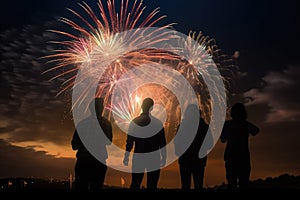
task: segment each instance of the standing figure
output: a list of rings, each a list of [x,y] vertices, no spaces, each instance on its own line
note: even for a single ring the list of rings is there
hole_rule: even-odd
[[[72,141],[72,149],[77,151],[76,155],[77,159],[75,166],[75,190],[80,191],[91,190],[95,190],[102,189],[103,187],[105,176],[107,169],[106,163],[103,163],[96,159],[86,148],[82,142],[77,129],[78,129],[84,132],[81,134],[88,134],[92,132],[91,128],[92,128],[100,124],[101,127],[105,134],[108,139],[109,143],[105,143],[103,138],[99,143],[99,150],[102,161],[105,161],[108,157],[106,146],[111,144],[112,138],[112,127],[110,122],[106,119],[102,117],[102,113],[104,108],[102,98],[96,98],[94,103],[93,101],[89,107],[91,114],[90,116],[80,122],[74,133]]]
[[[254,136],[259,133],[259,128],[253,124],[247,121],[247,112],[244,105],[241,103],[236,103],[231,110],[231,114],[232,120],[226,121],[223,128],[222,133],[220,138],[222,143],[227,143],[225,150],[224,157],[226,172],[226,177],[228,184],[228,188],[237,188],[239,185],[239,188],[245,188],[249,185],[249,181],[251,168],[250,157],[250,153],[248,145],[248,138],[250,134]]]
[[[203,189],[204,174],[207,161],[207,154],[204,158],[199,158],[199,153],[204,141],[206,135],[208,136],[207,143],[205,147],[207,150],[211,148],[213,143],[213,139],[211,133],[210,133],[208,124],[206,124],[203,118],[200,118],[196,135],[191,144],[185,152],[180,156],[178,160],[180,172],[181,182],[181,189],[191,189],[191,180],[193,177],[194,185],[194,189]],[[190,120],[189,118],[195,116],[189,116],[192,108],[196,110],[194,111],[199,111],[201,115],[201,112],[196,105],[193,104],[188,106],[184,116],[183,121]],[[181,139],[174,140],[175,148],[180,148],[181,143]],[[187,131],[185,134],[189,134]]]
[[[160,174],[160,167],[164,166],[166,162],[166,149],[164,148],[166,144],[165,133],[163,125],[161,121],[150,114],[152,108],[155,102],[150,98],[144,99],[141,107],[142,109],[142,114],[136,118],[131,122],[129,127],[128,134],[126,142],[126,151],[123,162],[126,167],[128,165],[129,155],[134,145],[134,152],[132,160],[132,181],[130,187],[132,189],[139,189],[144,176],[144,171],[147,170],[147,189],[157,189],[157,186]],[[151,160],[144,160],[142,155],[140,158],[137,154],[145,154],[154,152],[153,156]],[[152,171],[148,171],[154,166],[157,170]],[[147,127],[151,122],[153,129]],[[147,130],[144,130],[143,127],[146,127]],[[134,173],[138,171],[140,173]],[[138,128],[141,127],[142,129]]]

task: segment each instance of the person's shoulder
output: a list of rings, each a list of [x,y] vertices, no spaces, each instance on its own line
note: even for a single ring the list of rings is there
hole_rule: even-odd
[[[142,120],[142,115],[136,117],[129,123],[132,124],[133,122],[137,124]]]
[[[206,130],[210,127],[209,126],[202,117],[201,119],[200,117],[198,130],[201,131],[208,131]]]
[[[230,120],[226,120],[225,123],[226,124],[231,124],[235,122],[231,119]]]
[[[246,126],[250,128],[251,129],[258,129],[257,132],[258,130],[259,132],[259,127],[257,127],[254,123],[247,121],[245,121]]]
[[[255,125],[253,123],[247,120],[246,119],[244,123],[246,123],[248,125]]]
[[[161,120],[153,116],[151,118],[152,123],[156,124],[154,125],[158,125],[162,126],[162,124],[163,124]]]
[[[102,120],[106,123],[110,123],[110,120],[106,119],[108,118],[103,117]]]
[[[208,125],[204,119],[202,118],[200,118],[199,123],[203,125],[208,126]]]
[[[102,123],[103,123],[107,126],[111,126],[111,121],[105,118],[103,118],[101,119]]]
[[[92,121],[92,117],[88,116],[90,117],[87,117],[83,119],[79,122],[77,126],[79,127],[86,126],[88,125],[86,124],[90,124]]]
[[[226,120],[224,123],[224,127],[230,127],[235,126],[235,124],[233,120],[232,119],[230,120]]]
[[[140,125],[142,123],[143,119],[144,118],[140,115],[141,116],[138,116],[131,120],[129,124],[129,127],[134,127],[136,125]]]

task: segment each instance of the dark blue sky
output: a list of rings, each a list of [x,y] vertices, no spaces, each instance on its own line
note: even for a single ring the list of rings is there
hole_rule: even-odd
[[[174,27],[181,32],[186,33],[190,30],[201,31],[217,40],[218,45],[226,52],[231,53],[236,50],[241,51],[241,67],[246,71],[261,76],[270,69],[279,69],[290,64],[295,64],[299,63],[298,54],[299,39],[300,31],[296,29],[300,23],[296,3],[289,0],[285,1],[259,0],[244,1],[236,0],[227,1],[221,0],[182,1],[182,0],[163,1],[153,0],[145,0],[148,12],[157,7],[161,7],[161,14],[168,15],[167,21],[179,23]],[[1,29],[39,22],[43,20],[53,19],[58,16],[71,16],[66,12],[65,8],[68,7],[80,10],[76,3],[81,1],[75,0],[54,0],[50,1],[30,0],[11,0],[1,4]],[[90,6],[96,7],[96,0],[85,0]]]
[[[240,79],[235,80],[237,87],[232,92],[246,103],[250,120],[258,124],[262,132],[255,141],[255,177],[273,176],[282,173],[300,174],[300,165],[299,161],[300,153],[299,145],[300,139],[299,131],[300,127],[300,95],[299,91],[300,83],[299,35],[300,15],[296,1],[247,0],[144,0],[148,13],[157,7],[161,8],[160,15],[167,15],[166,23],[176,22],[175,28],[186,35],[189,30],[200,31],[216,40],[219,48],[230,55],[237,50],[241,52],[239,63],[240,71],[244,72]],[[0,100],[0,116],[4,116],[0,121],[0,160],[6,160],[5,165],[0,165],[0,177],[14,176],[28,176],[44,174],[46,166],[52,170],[48,175],[56,176],[58,171],[61,175],[69,174],[67,169],[62,169],[66,164],[58,164],[52,168],[52,164],[59,161],[47,158],[46,152],[37,152],[30,146],[13,147],[14,142],[31,142],[46,149],[52,149],[47,146],[48,142],[58,145],[58,152],[63,152],[69,147],[73,129],[73,123],[65,113],[69,113],[64,96],[55,97],[63,80],[48,81],[49,77],[41,74],[45,69],[43,61],[37,58],[47,55],[54,47],[48,43],[54,36],[45,32],[49,27],[45,22],[52,21],[61,16],[73,19],[74,15],[70,14],[66,9],[68,7],[84,14],[76,3],[82,1],[76,0],[7,0],[0,3],[0,83],[1,87]],[[98,0],[85,0],[96,11],[96,4]],[[217,160],[222,161],[223,157],[221,153],[215,155]],[[29,167],[24,166],[23,160],[28,160]],[[6,155],[17,155],[19,159]],[[72,165],[68,160],[70,169],[74,169]],[[39,165],[44,159],[45,165]],[[217,177],[213,172],[211,177]],[[45,140],[45,144],[40,143]]]

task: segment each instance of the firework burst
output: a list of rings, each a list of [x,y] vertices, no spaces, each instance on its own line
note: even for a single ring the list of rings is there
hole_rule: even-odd
[[[138,85],[150,74],[146,71],[142,72],[142,76],[123,79],[124,75],[136,67],[156,63],[163,64],[175,70],[185,77],[193,87],[197,95],[200,107],[203,111],[206,121],[210,120],[212,99],[205,83],[213,81],[214,73],[210,69],[210,64],[214,61],[223,76],[224,82],[228,82],[231,76],[227,72],[232,70],[231,59],[222,54],[214,40],[200,33],[190,32],[186,39],[178,39],[179,47],[171,52],[164,50],[148,48],[144,49],[145,43],[149,46],[177,38],[167,31],[173,24],[165,25],[152,32],[143,31],[145,34],[136,34],[135,29],[146,27],[153,27],[166,16],[158,16],[159,10],[155,9],[147,15],[143,15],[145,8],[142,1],[122,0],[118,11],[113,0],[108,0],[105,5],[99,0],[98,5],[98,11],[94,12],[86,3],[79,4],[88,17],[84,17],[72,9],[67,9],[76,16],[76,21],[65,18],[59,19],[73,29],[69,32],[50,30],[69,39],[62,41],[52,42],[65,47],[56,51],[51,55],[44,57],[56,65],[45,72],[60,71],[53,79],[65,76],[69,78],[62,84],[63,88],[58,94],[78,86],[76,84],[77,72],[82,71],[78,84],[90,79],[88,84],[76,101],[73,106],[79,105],[88,95],[89,87],[97,87],[95,97],[104,97],[107,109],[104,114],[110,117],[114,113],[114,120],[128,127],[130,121],[140,113],[141,100],[145,97],[152,97],[156,103],[161,104],[166,109],[166,124],[180,123],[180,106],[174,94],[166,88],[151,84],[141,87],[133,93],[128,94],[127,85],[133,84]],[[112,93],[117,84],[123,84],[121,93],[115,105],[111,104]],[[164,77],[163,81],[172,82],[174,77]],[[176,54],[176,50],[187,56],[183,58]],[[218,89],[216,85],[213,92],[217,95]],[[213,77],[204,81],[203,77]],[[220,100],[226,103],[226,98]]]
[[[138,35],[125,36],[127,41],[124,41],[124,37],[118,37],[118,33],[137,28],[147,27],[151,27],[164,18],[166,16],[157,17],[159,9],[153,10],[150,14],[143,16],[145,8],[142,3],[135,0],[131,5],[129,0],[122,0],[119,12],[117,11],[114,0],[108,0],[106,5],[99,1],[98,4],[98,12],[94,12],[89,5],[83,2],[80,6],[90,19],[86,19],[77,12],[71,9],[67,9],[76,16],[79,22],[76,22],[66,18],[60,18],[61,21],[71,27],[76,33],[53,30],[49,31],[68,37],[69,39],[65,41],[55,41],[53,43],[65,46],[63,50],[57,50],[51,55],[44,57],[50,59],[49,63],[55,63],[55,67],[49,68],[45,73],[63,68],[64,71],[53,77],[55,79],[64,76],[72,76],[63,83],[63,88],[59,94],[69,89],[73,88],[78,70],[86,70],[86,75],[83,79],[93,76],[99,80],[101,77],[97,77],[103,69],[110,68],[111,70],[106,73],[108,82],[101,82],[99,91],[104,91],[108,84],[111,89],[113,84],[119,75],[127,71],[120,62],[119,57],[131,51],[130,47],[138,47],[144,44],[140,42]],[[153,33],[155,40],[147,41],[154,44],[163,40],[168,40],[162,35],[156,35]],[[160,28],[165,29],[171,27],[171,23]],[[114,63],[106,62],[111,60],[118,61]],[[102,17],[98,18],[98,14]],[[101,96],[100,92],[97,96]],[[84,93],[81,98],[84,98]],[[152,55],[157,57],[159,55]]]
[[[219,90],[218,86],[215,80],[219,78],[219,73],[221,73],[221,77],[226,87],[227,95],[230,90],[230,82],[234,76],[234,73],[237,66],[234,65],[232,58],[222,52],[218,47],[216,43],[215,39],[206,36],[201,32],[197,33],[197,32],[190,31],[187,38],[178,40],[179,46],[183,48],[181,50],[186,57],[181,59],[181,60],[176,67],[176,70],[180,72],[193,86],[197,94],[200,108],[202,111],[204,119],[208,122],[210,121],[212,107],[212,100],[211,95],[222,96],[218,94]],[[211,85],[213,90],[209,92],[207,85],[208,82]],[[227,99],[220,99],[220,102],[227,103]],[[217,68],[213,67],[212,64],[213,62]],[[212,92],[215,94],[210,94]]]

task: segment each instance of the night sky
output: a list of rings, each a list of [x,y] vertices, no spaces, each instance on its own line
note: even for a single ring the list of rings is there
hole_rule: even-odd
[[[300,96],[299,92],[300,82],[300,63],[299,52],[300,18],[298,8],[295,2],[289,0],[276,2],[269,0],[237,1],[211,0],[187,1],[177,0],[167,1],[145,0],[146,11],[151,12],[155,7],[160,7],[160,15],[168,15],[164,22],[169,23],[176,22],[175,29],[183,33],[187,34],[189,30],[200,31],[216,40],[219,47],[230,56],[236,51],[240,51],[240,57],[238,61],[240,76],[236,79],[231,91],[234,96],[232,103],[238,100],[246,103],[250,121],[255,123],[260,127],[261,131],[259,135],[250,139],[250,145],[252,169],[251,179],[277,176],[285,173],[300,175],[300,151],[299,147],[300,139]],[[42,73],[47,68],[40,57],[48,54],[54,48],[48,41],[58,39],[56,35],[45,31],[49,29],[58,29],[62,26],[56,19],[61,16],[72,19],[73,15],[66,11],[66,7],[79,11],[80,9],[75,0],[54,0],[50,1],[30,0],[13,0],[1,2],[0,10],[1,19],[0,24],[0,82],[1,86],[0,101],[0,178],[9,177],[32,176],[66,178],[72,173],[75,162],[75,152],[71,151],[70,142],[75,127],[70,119],[68,99],[68,94],[56,96],[60,89],[61,79],[49,81],[51,75]],[[219,143],[209,155],[205,180],[205,185],[212,186],[225,182],[225,172],[223,159],[224,145]],[[175,164],[162,171],[159,187],[180,187],[178,166]],[[112,185],[120,185],[120,176],[125,177],[127,187],[130,182],[130,176],[113,170],[109,170],[106,179],[106,183]],[[96,9],[96,0],[85,0],[91,7]]]

